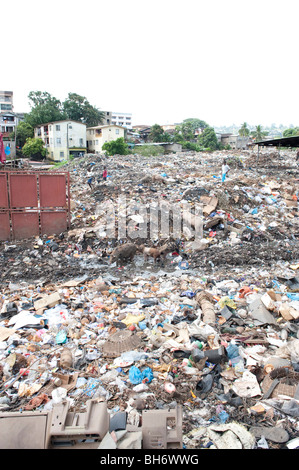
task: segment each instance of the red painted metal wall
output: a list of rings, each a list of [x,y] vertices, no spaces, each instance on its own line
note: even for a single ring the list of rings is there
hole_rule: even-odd
[[[69,172],[2,171],[0,174],[0,240],[13,240],[29,238],[33,236],[58,234],[66,230],[70,225],[70,195]]]

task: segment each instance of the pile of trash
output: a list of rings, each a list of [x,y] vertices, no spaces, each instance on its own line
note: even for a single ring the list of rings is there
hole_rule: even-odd
[[[256,177],[252,153],[234,155],[227,151],[203,154],[181,153],[157,158],[92,156],[70,163],[72,228],[64,233],[19,241],[0,242],[1,273],[0,322],[0,446],[53,448],[86,446],[104,449],[198,449],[202,448],[223,449],[291,449],[299,447],[299,330],[298,171],[292,151],[284,159],[291,170],[292,176],[284,172]],[[177,238],[139,236],[111,239],[101,225],[107,202],[116,202],[121,194],[129,201],[124,219],[133,223],[137,233],[145,215],[137,212],[139,202],[150,209],[159,197],[170,205],[176,203],[202,207],[202,234],[199,240],[191,230],[186,230]],[[35,417],[45,439],[28,437],[27,416]],[[221,184],[221,166],[223,158],[234,163],[226,182]],[[17,442],[9,423],[14,417],[24,430],[22,441]],[[103,166],[108,168],[108,182],[100,180]],[[263,170],[269,159],[259,157],[258,170]],[[92,173],[95,182],[90,189],[86,182]]]

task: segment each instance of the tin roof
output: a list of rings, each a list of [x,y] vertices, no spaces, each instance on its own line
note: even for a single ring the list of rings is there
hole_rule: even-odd
[[[299,136],[290,136],[292,137],[287,137],[272,139],[255,142],[254,142],[248,145],[254,146],[253,145],[263,146],[284,147],[299,147]]]

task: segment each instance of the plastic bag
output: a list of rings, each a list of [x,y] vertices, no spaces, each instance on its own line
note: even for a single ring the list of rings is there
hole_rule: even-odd
[[[188,297],[189,299],[193,298],[196,294],[196,292],[190,291],[185,291],[181,293],[180,296],[181,297]]]
[[[56,338],[56,343],[58,344],[62,344],[66,343],[67,339],[67,335],[66,332],[67,331],[61,330],[57,333]]]
[[[224,306],[230,307],[231,308],[236,309],[236,305],[234,301],[227,296],[225,296],[220,299],[218,303],[220,307],[220,308],[224,308]]]
[[[60,403],[65,399],[67,395],[67,391],[66,389],[62,387],[58,387],[52,391],[52,399],[54,404],[56,404]]]
[[[149,367],[145,369],[141,372],[136,366],[132,366],[129,371],[129,380],[134,384],[139,384],[143,382],[149,383],[152,381],[153,377],[153,373],[151,369]]]
[[[230,343],[226,348],[228,358],[231,359],[235,358],[240,356],[239,351],[239,347],[231,342]]]
[[[127,351],[121,354],[121,359],[122,361],[133,362],[148,358],[148,354],[142,352],[134,351]]]
[[[132,366],[129,371],[129,378],[130,382],[134,384],[138,384],[142,383],[142,376],[141,372],[136,366]]]

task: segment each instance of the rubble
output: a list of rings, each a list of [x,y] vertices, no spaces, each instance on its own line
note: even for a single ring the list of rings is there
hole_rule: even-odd
[[[71,229],[63,233],[19,241],[0,242],[1,278],[0,319],[0,447],[54,448],[61,445],[105,449],[201,449],[282,449],[298,448],[299,415],[299,331],[298,166],[292,151],[255,153],[225,151],[199,154],[189,152],[157,157],[91,155],[67,164],[71,177]],[[165,203],[158,212],[162,219],[174,204],[195,209],[201,203],[202,213],[189,218],[189,225],[178,238],[168,234],[150,236],[146,215],[155,212],[158,199]],[[117,204],[120,210],[111,224],[103,228],[103,219],[109,204]],[[221,164],[225,156],[231,168],[229,175],[221,184]],[[34,417],[37,426],[28,440],[28,416]],[[123,221],[131,227],[130,236],[120,237]],[[202,220],[202,233],[199,239],[194,237],[194,229]],[[106,183],[101,177],[104,165],[109,169]],[[15,435],[15,419],[25,435]],[[86,183],[91,174],[96,182],[92,189]],[[176,211],[170,215],[170,224],[176,224]],[[37,428],[46,430],[42,441]],[[93,436],[92,442],[84,442],[90,432]],[[115,237],[110,237],[108,231],[115,227]],[[140,236],[138,230],[145,223],[145,229]],[[127,207],[122,206],[122,197],[126,197]],[[63,420],[55,421],[57,411]],[[140,204],[147,210],[138,213]]]

